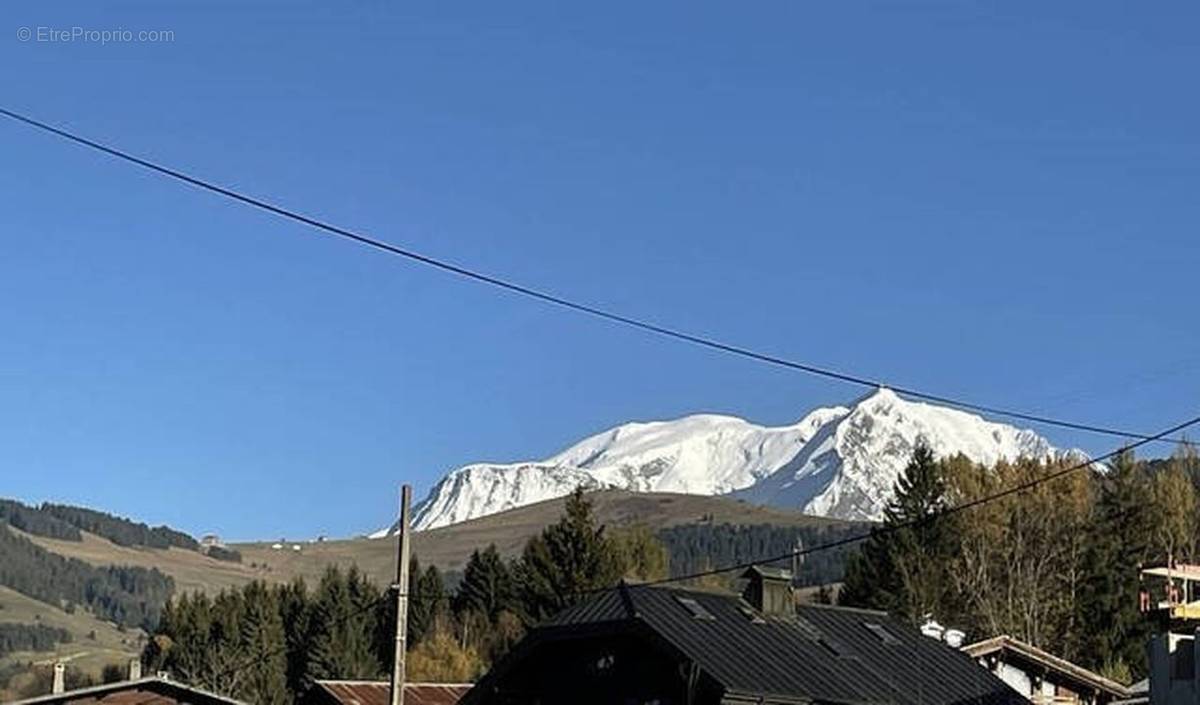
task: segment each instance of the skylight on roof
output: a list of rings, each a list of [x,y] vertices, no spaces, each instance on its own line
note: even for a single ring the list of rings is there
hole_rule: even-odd
[[[892,646],[901,644],[900,641],[892,634],[885,629],[883,625],[871,622],[864,622],[863,626],[877,636],[884,645]]]
[[[715,620],[715,616],[713,615],[695,599],[686,597],[676,597],[677,601],[687,609],[694,618],[702,620]]]

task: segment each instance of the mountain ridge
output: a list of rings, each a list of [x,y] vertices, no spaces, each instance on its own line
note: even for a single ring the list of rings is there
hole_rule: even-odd
[[[1025,456],[1047,459],[1063,454],[1039,434],[948,407],[905,400],[889,389],[879,388],[847,406],[817,407],[789,426],[760,426],[732,415],[698,414],[667,421],[625,423],[587,437],[547,459],[508,463],[472,463],[447,472],[414,511],[413,527],[420,532],[565,495],[577,487],[732,496],[739,499],[838,519],[878,521],[900,472],[918,443],[929,445],[939,457],[959,453],[984,465]],[[394,525],[371,536],[388,536],[396,529]]]

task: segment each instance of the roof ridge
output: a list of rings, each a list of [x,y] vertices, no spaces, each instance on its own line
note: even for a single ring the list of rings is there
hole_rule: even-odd
[[[345,685],[349,684],[372,685],[378,685],[390,687],[390,681],[384,680],[352,679],[316,679],[314,682],[322,684],[338,684]],[[464,686],[470,687],[475,684],[467,682],[442,682],[420,681],[418,682],[406,682],[404,686],[429,686],[433,687]]]
[[[242,701],[178,681],[156,675],[143,677],[138,679],[117,681],[64,691],[59,693],[50,693],[10,702],[6,705],[32,705],[39,703],[63,702],[82,696],[93,695],[153,684],[158,684],[192,693],[200,694],[208,698],[233,703],[241,703]]]
[[[848,612],[874,616],[892,617],[887,611],[852,606],[814,603],[807,603],[798,606],[798,609],[810,609],[834,611]]]
[[[1130,686],[1114,680],[1047,650],[1007,634],[1001,634],[961,648],[963,652],[974,658],[980,656],[980,647],[996,647],[985,654],[1007,647],[1026,656],[1054,665],[1066,672],[1072,673],[1081,679],[1096,684],[1101,684],[1110,689],[1128,696],[1131,691]]]

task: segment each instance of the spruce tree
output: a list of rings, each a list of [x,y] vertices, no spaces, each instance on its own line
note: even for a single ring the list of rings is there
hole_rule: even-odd
[[[518,583],[523,616],[526,621],[536,622],[547,618],[567,606],[586,598],[588,591],[614,585],[620,577],[621,570],[615,551],[605,535],[603,526],[596,526],[591,510],[591,503],[584,497],[583,488],[578,488],[567,500],[564,514],[561,519],[527,542],[518,569]]]
[[[343,574],[334,566],[326,570],[314,596],[310,625],[308,664],[308,677],[316,679],[374,679],[384,671],[374,647],[376,628],[375,621],[379,595],[355,567]]]
[[[286,676],[287,688],[294,698],[303,693],[311,684],[308,674],[308,653],[309,647],[311,611],[307,586],[303,578],[296,578],[291,582],[276,588],[279,612],[285,635],[286,649]]]
[[[416,555],[410,557],[409,570],[409,585],[407,613],[406,646],[410,651],[427,638],[433,630],[437,621],[446,610],[446,589],[440,571],[433,565],[422,571]],[[390,588],[375,610],[374,650],[386,673],[389,669],[394,654],[396,604],[395,593]]]
[[[286,641],[277,591],[268,589],[264,582],[254,581],[246,586],[242,592],[243,607],[240,628],[239,651],[247,656],[240,670],[237,692],[241,699],[261,705],[283,705],[288,699]]]
[[[513,579],[508,567],[499,554],[493,543],[483,551],[475,550],[468,561],[454,601],[454,612],[460,615],[469,611],[478,612],[494,623],[502,611],[511,610],[515,603],[515,593]]]
[[[1146,675],[1145,643],[1149,633],[1149,624],[1139,610],[1140,567],[1151,558],[1151,546],[1154,528],[1151,486],[1144,468],[1136,463],[1131,453],[1124,453],[1116,458],[1108,472],[1099,481],[1100,490],[1084,563],[1084,573],[1078,601],[1079,616],[1078,623],[1082,625],[1079,650],[1085,666],[1110,672],[1126,669],[1137,679]]]
[[[955,551],[955,521],[953,516],[942,516],[941,512],[948,507],[948,487],[942,469],[927,445],[917,444],[911,459],[897,483],[894,496],[885,509],[883,526],[875,530],[848,562],[844,584],[839,596],[839,603],[891,611],[917,623],[931,613],[945,619],[953,618],[952,589],[946,570]]]

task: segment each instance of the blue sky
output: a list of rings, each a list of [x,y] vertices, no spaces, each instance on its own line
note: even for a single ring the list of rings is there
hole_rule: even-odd
[[[799,359],[987,403],[1151,432],[1197,412],[1200,372],[1195,275],[1200,246],[1200,98],[1193,88],[1200,52],[1194,3],[1141,12],[1126,3],[606,3],[568,8],[559,3],[187,3],[12,3],[6,4],[0,59],[5,106],[317,216],[456,262],[633,315]],[[861,390],[700,350],[559,311],[371,252],[184,187],[7,121],[0,122],[0,495],[77,502],[189,529],[242,537],[345,535],[387,524],[403,480],[422,494],[443,471],[468,461],[537,458],[615,423],[716,410],[771,424],[790,422],[812,407],[852,400]],[[37,42],[37,28],[172,30],[173,42]],[[1109,438],[1041,429],[1056,443],[1105,452]]]

